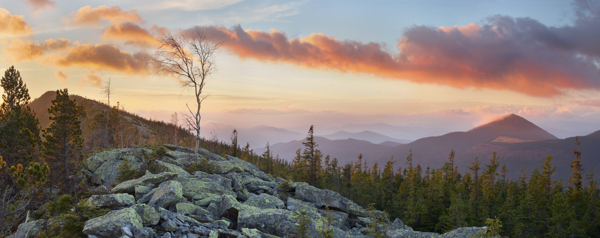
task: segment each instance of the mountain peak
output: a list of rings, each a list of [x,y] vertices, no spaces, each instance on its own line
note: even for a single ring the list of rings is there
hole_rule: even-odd
[[[493,137],[495,138],[501,136],[523,140],[545,140],[558,139],[558,138],[546,131],[524,118],[515,114],[510,114],[499,119],[477,127],[468,131],[468,133],[479,135],[486,135],[486,137]]]

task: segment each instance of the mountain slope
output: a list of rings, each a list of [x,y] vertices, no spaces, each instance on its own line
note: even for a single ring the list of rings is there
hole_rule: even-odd
[[[318,145],[317,149],[321,150],[324,156],[330,155],[331,159],[337,158],[340,165],[346,164],[357,158],[362,153],[365,161],[368,161],[371,166],[375,158],[382,156],[391,146],[376,144],[366,141],[353,139],[337,140],[330,140],[326,138],[315,136],[315,141]],[[300,148],[303,149],[302,141],[298,140],[270,145],[270,149],[272,150],[274,155],[279,155],[279,157],[288,161],[292,161],[296,154],[295,155],[296,150]],[[267,148],[261,148],[255,150],[257,154],[262,154]]]
[[[375,144],[379,144],[388,141],[395,142],[401,144],[405,144],[410,142],[410,140],[397,139],[374,132],[370,131],[366,131],[358,132],[354,133],[345,131],[340,131],[335,133],[326,135],[322,135],[322,137],[332,140],[337,140],[350,139],[350,138],[358,140],[363,140],[368,141]]]

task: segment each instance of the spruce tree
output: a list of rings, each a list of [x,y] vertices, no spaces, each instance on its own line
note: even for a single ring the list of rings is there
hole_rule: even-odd
[[[3,102],[0,108],[0,154],[4,159],[9,167],[18,163],[25,164],[33,159],[36,153],[36,148],[40,141],[40,132],[38,119],[28,105],[30,98],[26,84],[25,85],[18,70],[11,66],[5,73],[1,80],[1,85],[4,89]]]
[[[239,156],[237,152],[238,152],[238,133],[236,129],[234,129],[232,133],[231,140],[231,142],[230,155],[234,157],[238,157]]]
[[[54,186],[60,185],[65,189],[66,193],[71,193],[71,181],[70,177],[75,169],[74,163],[82,157],[82,146],[83,140],[81,137],[80,119],[86,116],[84,107],[69,98],[68,89],[57,90],[56,94],[56,98],[52,100],[52,104],[48,111],[50,115],[51,124],[44,130],[43,156],[50,165],[51,173],[52,177],[51,182]]]
[[[320,150],[316,149],[318,145],[314,139],[314,132],[313,130],[314,128],[312,124],[309,130],[305,142],[301,142],[305,147],[302,156],[308,166],[308,182],[312,185],[316,184],[318,175],[318,170],[321,166],[321,162],[322,154]]]

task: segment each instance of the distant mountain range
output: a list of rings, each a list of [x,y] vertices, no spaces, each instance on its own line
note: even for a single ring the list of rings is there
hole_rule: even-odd
[[[368,141],[351,139],[341,140],[332,140],[321,137],[315,140],[319,143],[319,148],[325,155],[329,154],[332,158],[336,157],[341,165],[355,160],[359,154],[363,154],[363,159],[371,165],[376,161],[381,165],[393,157],[396,162],[394,168],[405,167],[406,158],[412,151],[414,164],[420,164],[424,169],[428,166],[432,168],[440,168],[446,160],[451,150],[456,151],[455,162],[462,174],[469,170],[467,168],[475,157],[479,158],[482,168],[486,164],[494,151],[498,153],[500,164],[506,164],[508,170],[507,178],[518,178],[521,174],[522,169],[526,167],[526,173],[530,174],[534,168],[540,167],[547,155],[552,155],[554,158],[553,162],[557,168],[554,176],[566,182],[571,171],[569,164],[574,160],[573,151],[576,147],[574,138],[559,139],[538,126],[519,116],[512,114],[503,118],[475,128],[465,132],[452,132],[440,136],[426,137],[407,144],[395,145],[393,141],[380,144],[375,144]],[[582,161],[584,168],[584,174],[590,172],[592,166],[600,169],[600,131],[588,135],[579,137],[581,143]],[[301,140],[284,143],[278,143],[271,146],[274,154],[279,154],[281,158],[291,160],[295,155],[295,151],[302,147]],[[600,178],[600,172],[595,174],[595,178]],[[348,133],[340,133],[337,135],[348,135]],[[336,138],[331,135],[326,135],[332,138]]]
[[[399,139],[394,138],[377,133],[370,131],[364,131],[355,133],[343,131],[340,131],[335,133],[326,135],[322,135],[322,137],[332,140],[337,140],[352,139],[368,141],[375,144],[380,144],[384,142],[394,142],[400,144],[406,144],[411,142],[411,140]]]

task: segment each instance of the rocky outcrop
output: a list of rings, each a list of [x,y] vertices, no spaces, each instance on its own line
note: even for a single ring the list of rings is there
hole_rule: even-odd
[[[103,208],[109,208],[129,206],[135,204],[135,200],[134,196],[127,194],[120,193],[120,194],[93,195],[87,200],[91,206]]]
[[[34,237],[38,234],[39,234],[42,228],[44,223],[41,221],[37,221],[33,220],[33,221],[26,222],[19,225],[17,231],[11,236],[8,237],[11,238],[30,238]]]
[[[123,233],[121,228],[127,227],[131,230],[133,229],[137,231],[143,228],[142,224],[142,220],[134,208],[124,208],[124,209],[112,211],[105,215],[100,217],[91,219],[86,222],[84,227],[83,232],[89,236],[95,236],[101,238],[121,237],[122,233]]]
[[[94,195],[87,199],[92,206],[113,209],[103,216],[86,221],[83,231],[90,238],[118,237],[127,238],[147,238],[184,237],[188,238],[211,237],[289,237],[297,234],[300,214],[305,214],[309,220],[307,231],[310,237],[321,237],[319,230],[332,229],[334,237],[367,237],[368,227],[374,219],[369,218],[369,212],[350,200],[333,191],[317,188],[305,183],[296,183],[265,174],[253,165],[235,157],[214,155],[203,149],[199,149],[200,156],[196,158],[192,149],[169,145],[165,145],[169,150],[166,156],[156,162],[157,174],[147,172],[141,177],[120,183],[113,187],[116,168],[125,160],[138,167],[142,162],[143,154],[151,154],[150,150],[141,148],[112,150],[99,153],[85,160],[83,172],[89,176],[90,181],[113,194]],[[485,228],[460,228],[444,234],[431,233],[414,231],[397,218],[394,222],[385,221],[390,228],[386,232],[387,237],[467,237],[484,232]],[[40,227],[41,222],[32,221],[21,224],[15,237],[31,237],[30,233]],[[195,171],[189,172],[183,169],[206,159],[213,168],[208,171]],[[325,217],[332,217],[331,227],[326,227]]]

